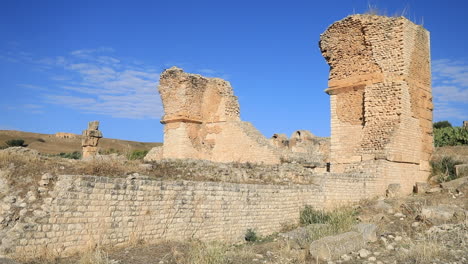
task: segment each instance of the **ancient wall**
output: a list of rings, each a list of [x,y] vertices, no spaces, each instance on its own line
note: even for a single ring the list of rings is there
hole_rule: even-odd
[[[36,254],[43,251],[46,246],[48,250],[66,255],[89,247],[94,244],[109,245],[117,245],[141,240],[151,241],[197,239],[208,241],[218,240],[230,242],[243,241],[247,229],[254,229],[259,235],[266,235],[280,231],[282,224],[298,222],[300,210],[307,204],[317,208],[332,208],[374,196],[373,190],[377,189],[375,177],[360,173],[358,174],[330,174],[317,176],[316,184],[303,185],[241,184],[221,182],[164,181],[147,178],[143,176],[131,175],[125,178],[61,175],[56,177],[45,173],[38,185],[37,192],[30,192],[24,197],[7,195],[0,202],[0,255],[25,254]]]
[[[300,209],[307,204],[320,208],[324,200],[319,187],[311,185],[273,185],[239,184],[212,182],[164,181],[133,177],[123,178],[115,178],[88,176],[73,176],[63,175],[54,180],[43,180],[39,197],[17,202],[22,204],[20,209],[24,211],[18,221],[0,229],[2,240],[0,247],[0,253],[27,252],[32,253],[47,245],[48,249],[69,252],[82,249],[96,243],[115,245],[129,242],[133,239],[143,239],[149,241],[169,239],[190,239],[239,241],[243,240],[246,230],[253,227],[259,234],[269,234],[280,229],[282,223],[298,222]],[[16,200],[7,206],[13,208],[17,205]]]
[[[79,135],[72,133],[61,132],[57,132],[55,135],[55,137],[67,139],[68,138],[76,138],[80,137]]]
[[[430,63],[429,34],[424,28],[402,17],[388,17],[372,15],[353,15],[331,25],[321,36],[319,44],[323,55],[330,66],[329,87],[326,91],[330,96],[331,108],[331,170],[335,172],[351,171],[356,168],[365,171],[375,173],[386,184],[402,182],[403,188],[406,192],[410,192],[415,181],[425,181],[429,173],[429,160],[433,150],[432,133],[432,106]],[[396,172],[404,172],[404,177]]]

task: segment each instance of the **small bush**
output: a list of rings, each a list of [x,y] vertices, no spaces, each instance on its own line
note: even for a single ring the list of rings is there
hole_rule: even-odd
[[[249,242],[254,242],[258,240],[258,237],[255,231],[251,229],[248,229],[245,235],[245,240]]]
[[[20,147],[24,146],[24,142],[26,142],[22,139],[11,139],[13,140],[8,140],[5,142],[8,147],[13,147],[20,146]]]
[[[330,215],[321,210],[317,210],[308,205],[306,205],[304,209],[300,212],[300,223],[303,225],[316,224],[320,224],[327,223],[330,219]]]
[[[353,209],[345,208],[336,209],[332,211],[328,212],[313,209],[311,206],[305,206],[305,208],[301,211],[300,216],[301,216],[300,221],[302,225],[306,225],[308,236],[306,240],[297,243],[305,245],[317,239],[327,236],[334,235],[345,232],[350,231],[352,227],[356,224],[356,216],[357,212]]]
[[[433,124],[433,128],[437,129],[447,127],[452,127],[451,123],[448,121],[438,121],[440,122],[436,122]]]
[[[148,150],[134,150],[128,157],[129,160],[143,159],[146,155],[148,152]]]
[[[181,263],[200,264],[221,264],[228,263],[228,260],[226,256],[227,249],[225,245],[217,243],[194,243],[190,248],[187,260]]]
[[[41,138],[40,138],[38,138],[37,141],[43,143],[47,142],[43,139]]]
[[[468,129],[467,129],[460,127],[443,127],[441,128],[435,128],[434,131],[434,145],[437,147],[447,146],[466,145],[468,144]]]
[[[442,159],[432,161],[430,162],[432,169],[432,176],[437,176],[439,177],[439,181],[443,182],[453,180],[457,178],[455,171],[455,165],[457,165],[463,163],[449,156],[445,156],[441,158]]]
[[[81,153],[77,151],[73,151],[75,152],[67,153],[63,153],[63,152],[58,155],[63,158],[74,159],[80,159],[81,157]]]
[[[99,150],[99,154],[105,155],[116,154],[120,154],[120,151],[117,150],[113,148],[109,148],[111,149],[104,149],[106,150],[101,149]]]

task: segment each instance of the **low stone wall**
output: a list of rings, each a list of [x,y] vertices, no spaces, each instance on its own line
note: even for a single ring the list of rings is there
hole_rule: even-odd
[[[298,222],[300,210],[306,204],[319,208],[323,207],[325,198],[321,187],[312,185],[273,185],[239,184],[214,182],[164,181],[136,177],[119,178],[62,175],[49,181],[41,181],[40,194],[34,201],[21,204],[27,211],[13,224],[4,228],[1,249],[5,253],[23,252],[34,254],[46,245],[48,249],[67,254],[84,248],[96,243],[111,245],[123,244],[139,239],[150,241],[169,239],[190,239],[236,241],[243,240],[246,230],[250,228],[263,235],[278,231],[283,223]],[[10,208],[16,206],[14,201]]]

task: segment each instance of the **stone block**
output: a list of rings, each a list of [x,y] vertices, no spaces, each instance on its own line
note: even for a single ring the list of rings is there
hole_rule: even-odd
[[[90,130],[88,129],[83,131],[83,136],[88,137],[93,137],[102,138],[103,136],[101,131],[97,130]]]
[[[430,188],[430,185],[426,182],[416,182],[415,186],[414,187],[414,193],[423,193],[427,192]]]
[[[84,137],[82,140],[82,145],[83,147],[88,146],[97,146],[99,141],[99,137]]]
[[[338,258],[343,255],[353,251],[356,251],[364,247],[366,243],[361,233],[352,231],[337,235],[325,237],[316,241],[312,242],[309,248],[309,251],[313,260],[317,259],[321,261],[330,261]]]
[[[386,196],[390,198],[397,197],[401,195],[401,185],[399,184],[393,183],[395,184],[389,184],[387,189],[386,192]]]
[[[377,241],[377,234],[376,236],[377,227],[375,224],[365,223],[359,223],[353,227],[353,231],[354,230],[362,234],[363,237],[366,242],[373,242]]]
[[[99,121],[92,121],[88,123],[88,130],[98,130],[99,128]]]

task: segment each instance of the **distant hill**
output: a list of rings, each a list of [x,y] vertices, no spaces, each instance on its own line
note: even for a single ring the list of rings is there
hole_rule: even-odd
[[[77,151],[81,152],[81,135],[77,135],[73,138],[63,138],[59,137],[54,134],[45,134],[8,130],[0,130],[0,147],[5,146],[5,141],[13,139],[23,139],[28,148],[34,149],[42,153],[50,154],[67,153]],[[102,138],[99,142],[99,146],[102,151],[110,151],[112,149],[121,153],[129,153],[134,150],[149,150],[154,147],[163,145],[162,143],[142,142],[131,141],[106,138]]]

